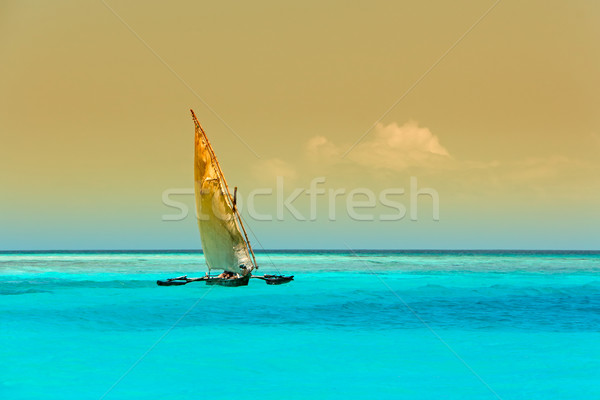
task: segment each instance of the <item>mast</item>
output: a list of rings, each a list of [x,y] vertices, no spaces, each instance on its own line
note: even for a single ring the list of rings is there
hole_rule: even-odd
[[[246,244],[251,254],[254,266],[257,270],[258,268],[253,250],[249,241],[247,233],[244,226],[236,204],[234,202],[223,173],[215,153],[205,132],[196,117],[194,110],[190,109],[195,126],[195,128],[201,132],[209,150],[209,153],[218,173],[222,191],[226,192],[229,203],[243,232]]]

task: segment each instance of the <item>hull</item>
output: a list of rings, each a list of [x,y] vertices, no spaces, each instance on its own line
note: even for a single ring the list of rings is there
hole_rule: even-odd
[[[210,278],[205,281],[207,285],[216,285],[232,287],[243,286],[247,286],[249,282],[251,275],[249,274],[245,276],[237,279],[232,279]]]

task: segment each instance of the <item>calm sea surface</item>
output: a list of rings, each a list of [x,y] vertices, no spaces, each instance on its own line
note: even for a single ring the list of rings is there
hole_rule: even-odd
[[[230,288],[194,283],[176,287],[157,287],[155,280],[181,275],[204,276],[204,261],[201,253],[179,252],[0,253],[0,399],[482,399],[600,399],[600,252],[487,252],[284,252],[259,253],[260,273],[280,272],[297,275],[294,282],[274,287],[253,279],[248,287]]]

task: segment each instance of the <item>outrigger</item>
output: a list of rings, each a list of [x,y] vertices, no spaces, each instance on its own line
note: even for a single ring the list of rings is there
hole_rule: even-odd
[[[259,279],[263,280],[270,285],[279,285],[292,281],[295,276],[273,275],[269,275],[255,276],[253,275],[239,278],[227,279],[206,276],[198,278],[189,278],[185,275],[180,277],[163,280],[158,280],[157,283],[160,286],[177,286],[184,285],[191,282],[205,281],[209,285],[213,285],[217,284],[223,286],[244,286],[248,284],[249,279]]]
[[[194,167],[196,208],[203,251],[208,270],[205,276],[197,278],[189,278],[185,275],[170,279],[157,281],[158,286],[178,286],[193,282],[205,281],[209,285],[234,286],[247,286],[250,279],[260,279],[271,285],[277,285],[290,282],[295,276],[273,275],[252,276],[252,271],[258,268],[254,252],[250,244],[246,230],[236,204],[237,186],[232,196],[213,149],[205,132],[198,121],[194,112],[190,109],[195,127],[195,152]],[[215,276],[210,275],[211,270],[223,270],[224,272]]]

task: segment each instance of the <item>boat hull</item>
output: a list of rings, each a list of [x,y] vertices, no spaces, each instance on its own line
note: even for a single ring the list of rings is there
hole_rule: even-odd
[[[243,286],[247,286],[249,282],[251,275],[249,274],[238,279],[233,279],[211,278],[213,277],[207,279],[206,282],[207,285],[216,285],[232,287]]]

